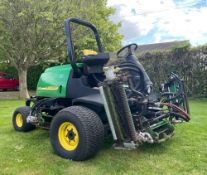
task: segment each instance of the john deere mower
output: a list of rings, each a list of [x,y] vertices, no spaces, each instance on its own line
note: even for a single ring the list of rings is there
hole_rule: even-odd
[[[99,151],[103,144],[105,135],[111,134],[114,141],[113,147],[116,149],[135,149],[140,145],[144,143],[155,144],[167,141],[174,135],[175,124],[183,122],[187,122],[190,120],[188,103],[186,95],[184,83],[175,73],[171,73],[168,80],[161,86],[160,91],[155,96],[152,92],[152,83],[144,68],[135,56],[135,52],[138,47],[136,44],[130,44],[120,49],[117,53],[118,62],[108,64],[110,58],[110,54],[104,52],[98,32],[95,26],[89,22],[74,18],[70,18],[65,21],[65,30],[67,38],[67,46],[70,64],[47,68],[40,77],[37,87],[36,96],[33,96],[26,100],[26,105],[16,109],[13,115],[13,126],[16,131],[24,132],[33,130],[37,127],[49,129],[51,144],[56,154],[64,158],[77,161],[89,159]],[[84,26],[92,30],[94,34],[98,48],[97,52],[92,50],[83,50],[83,54],[79,63],[78,63],[74,53],[74,48],[71,36],[71,24],[73,23]]]

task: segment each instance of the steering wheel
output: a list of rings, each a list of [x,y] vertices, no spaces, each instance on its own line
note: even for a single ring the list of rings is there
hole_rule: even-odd
[[[124,58],[128,56],[129,55],[130,55],[137,50],[138,46],[138,45],[134,43],[132,44],[127,45],[120,49],[117,53],[117,57],[120,58]]]

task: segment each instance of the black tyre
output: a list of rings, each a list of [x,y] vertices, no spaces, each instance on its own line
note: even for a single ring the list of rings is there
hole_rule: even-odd
[[[23,106],[25,107],[21,107],[17,108],[13,114],[13,116],[12,120],[13,126],[16,131],[24,132],[29,131],[35,129],[35,125],[33,125],[29,123],[27,123],[26,119],[29,115],[31,108],[27,106]]]
[[[93,111],[85,107],[79,106],[71,106],[60,111],[54,118],[51,124],[50,133],[50,139],[52,146],[57,154],[62,157],[65,158],[78,161],[85,160],[95,155],[99,151],[102,146],[104,139],[104,128],[102,122],[97,114]]]

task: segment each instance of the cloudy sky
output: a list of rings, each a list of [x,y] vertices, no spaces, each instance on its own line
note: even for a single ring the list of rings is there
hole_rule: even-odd
[[[133,42],[140,44],[154,43],[171,41],[180,40],[189,40],[192,45],[199,45],[207,43],[207,0],[108,0],[108,6],[116,8],[116,12],[112,17],[111,15],[111,20],[116,23],[118,22],[122,22],[122,27],[120,28],[120,32],[124,37],[123,43],[125,44]]]

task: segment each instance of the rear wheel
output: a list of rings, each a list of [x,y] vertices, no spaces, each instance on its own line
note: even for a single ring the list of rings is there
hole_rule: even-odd
[[[100,149],[103,143],[104,137],[104,128],[102,122],[97,114],[93,111],[85,107],[79,106],[72,106],[62,110],[56,115],[51,124],[50,133],[50,137],[51,143],[56,153],[60,156],[68,159],[80,161],[81,160],[85,160],[95,155]]]
[[[20,107],[16,109],[13,115],[12,121],[14,129],[17,131],[29,131],[35,129],[35,125],[33,125],[29,123],[28,124],[26,120],[30,113],[31,108],[27,106],[23,106],[25,107]]]

